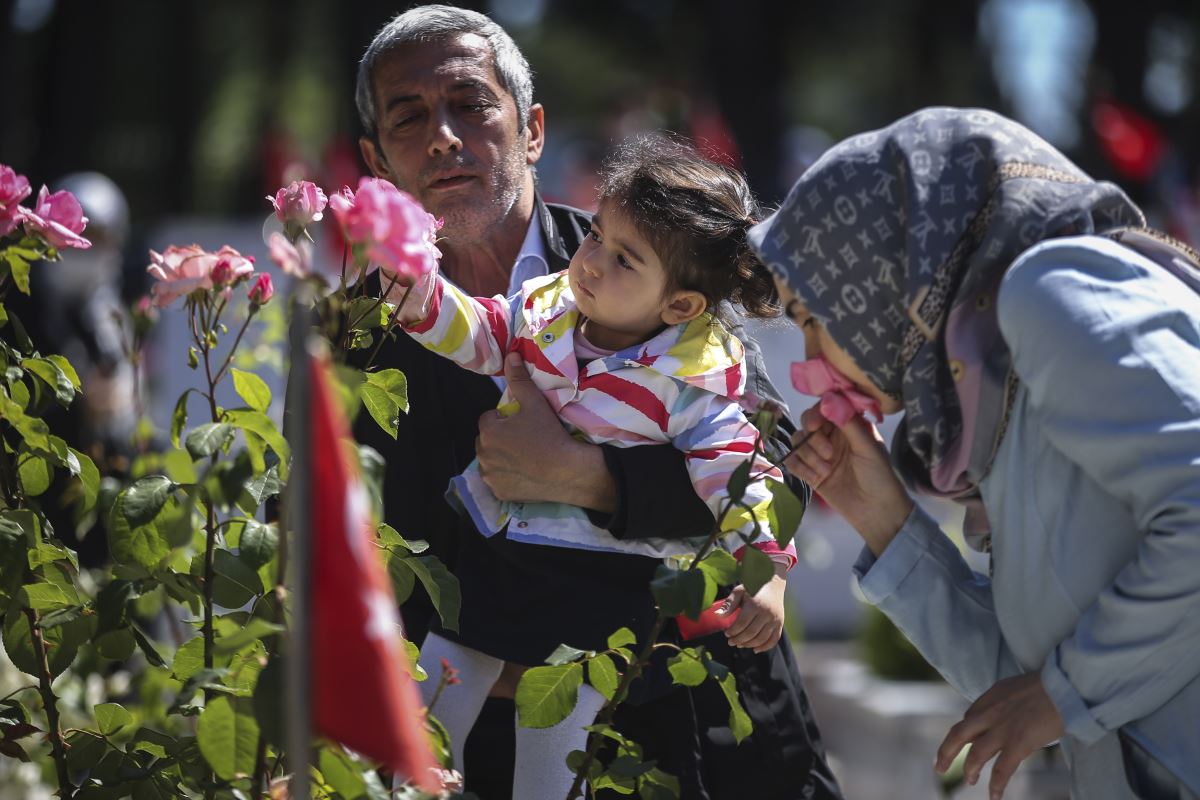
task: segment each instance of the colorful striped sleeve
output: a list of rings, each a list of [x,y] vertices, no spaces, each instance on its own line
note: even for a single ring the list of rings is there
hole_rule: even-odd
[[[671,418],[674,445],[684,452],[686,465],[696,492],[716,517],[729,499],[728,483],[735,471],[749,459],[754,458],[750,471],[751,479],[745,490],[740,504],[730,507],[721,521],[721,530],[727,533],[721,543],[739,558],[746,543],[772,556],[787,557],[789,570],[797,561],[793,544],[780,548],[768,518],[772,496],[765,483],[767,477],[782,482],[782,474],[763,455],[754,456],[757,431],[736,403],[713,393],[689,387],[679,394]]]
[[[466,369],[483,374],[496,375],[503,373],[503,359],[510,346],[514,301],[499,295],[489,298],[471,297],[438,275],[428,302],[428,312],[423,321],[403,326],[404,330],[425,347],[452,360]]]

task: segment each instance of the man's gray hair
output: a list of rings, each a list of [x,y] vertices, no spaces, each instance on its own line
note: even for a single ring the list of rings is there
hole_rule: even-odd
[[[436,41],[466,34],[475,34],[487,40],[493,56],[494,68],[500,85],[511,94],[515,102],[519,127],[526,126],[532,101],[532,77],[529,64],[509,34],[489,17],[477,12],[446,5],[426,5],[413,8],[395,17],[381,29],[367,49],[359,64],[356,86],[356,103],[361,121],[367,136],[377,138],[376,105],[373,82],[373,70],[389,51],[403,43]]]

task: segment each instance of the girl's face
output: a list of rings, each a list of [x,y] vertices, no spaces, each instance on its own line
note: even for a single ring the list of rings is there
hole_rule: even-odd
[[[879,402],[881,410],[886,414],[896,413],[904,409],[902,404],[881,390],[871,382],[849,354],[832,339],[827,329],[810,314],[803,302],[783,281],[776,279],[777,290],[787,314],[802,328],[805,340],[805,358],[810,359],[821,356],[854,384],[856,388]]]
[[[581,313],[586,319],[582,326],[584,334],[596,347],[619,350],[647,340],[664,327],[690,320],[704,311],[705,301],[699,292],[683,290],[667,292],[667,273],[658,256],[625,215],[603,203],[593,219],[591,231],[572,258],[568,270],[569,282]]]

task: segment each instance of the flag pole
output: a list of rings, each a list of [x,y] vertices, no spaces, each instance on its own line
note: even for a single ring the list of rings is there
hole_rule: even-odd
[[[290,365],[287,396],[287,436],[292,456],[292,466],[287,488],[287,501],[284,518],[287,524],[288,572],[290,583],[288,591],[291,613],[286,662],[285,699],[286,740],[288,764],[292,774],[288,796],[293,800],[310,800],[309,779],[311,735],[311,611],[309,607],[312,533],[311,528],[312,464],[310,421],[310,342],[312,323],[311,290],[303,281],[294,281],[291,296],[292,317],[289,334]]]

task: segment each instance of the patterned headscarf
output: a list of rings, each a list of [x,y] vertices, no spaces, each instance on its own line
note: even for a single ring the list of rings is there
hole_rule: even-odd
[[[855,136],[833,147],[801,177],[777,212],[750,231],[751,243],[764,263],[802,299],[807,308],[880,390],[903,403],[906,413],[892,446],[893,461],[912,488],[964,499],[974,495],[999,442],[1015,382],[1009,368],[1009,353],[996,329],[995,294],[1003,273],[1018,255],[1039,241],[1061,235],[1099,233],[1121,226],[1145,224],[1141,212],[1115,184],[1094,181],[1031,131],[991,111],[929,107],[882,129]]]

